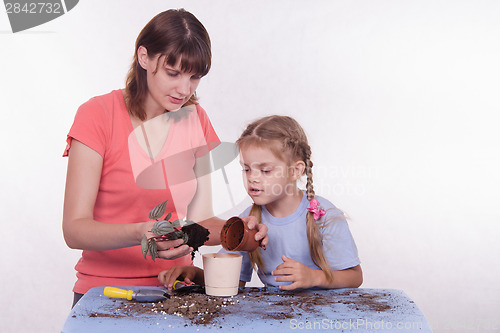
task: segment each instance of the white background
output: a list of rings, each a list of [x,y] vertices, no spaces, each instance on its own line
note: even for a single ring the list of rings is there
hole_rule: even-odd
[[[121,88],[132,57],[135,39],[140,30],[155,14],[166,9],[183,7],[197,15],[209,32],[213,43],[213,68],[199,86],[198,95],[222,141],[234,141],[248,122],[264,114],[291,114],[304,126],[312,145],[317,193],[327,197],[350,216],[350,224],[362,262],[365,288],[391,288],[404,290],[424,312],[435,332],[500,332],[499,199],[500,177],[499,136],[500,46],[500,1],[389,0],[385,1],[166,1],[82,0],[74,9],[58,19],[22,33],[12,34],[5,11],[0,12],[0,110],[2,115],[0,196],[1,230],[0,255],[1,261],[0,332],[59,332],[71,307],[75,264],[80,252],[67,248],[60,232],[66,163],[62,156],[66,136],[78,106],[93,96]],[[227,209],[227,190],[215,178],[216,206],[219,212]],[[228,166],[233,194],[240,203],[243,199],[238,170]]]

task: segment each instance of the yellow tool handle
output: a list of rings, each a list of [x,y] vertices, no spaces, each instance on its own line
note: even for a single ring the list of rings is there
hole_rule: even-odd
[[[173,283],[172,289],[176,289],[182,287],[186,285],[185,283],[180,281],[181,280],[175,280],[174,285]]]
[[[122,298],[130,300],[132,300],[133,290],[127,290],[114,287],[105,287],[104,290],[104,295],[108,297],[118,298]]]

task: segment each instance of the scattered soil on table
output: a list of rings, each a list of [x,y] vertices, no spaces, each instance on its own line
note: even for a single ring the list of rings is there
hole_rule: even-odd
[[[313,314],[317,312],[318,307],[329,307],[335,309],[335,304],[344,304],[357,311],[385,312],[392,308],[383,299],[387,299],[388,293],[372,294],[366,293],[361,290],[348,290],[344,291],[340,290],[334,295],[325,295],[324,293],[312,291],[293,291],[267,292],[257,288],[246,288],[246,292],[250,293],[249,297],[257,299],[269,296],[280,296],[281,300],[272,302],[268,302],[272,313],[267,313],[268,318],[279,319],[295,318],[304,314]]]
[[[111,317],[115,318],[126,317],[157,316],[167,315],[177,315],[188,319],[194,324],[201,324],[205,325],[210,324],[213,319],[219,316],[224,308],[233,305],[238,301],[232,297],[214,297],[206,295],[204,287],[195,286],[181,289],[171,292],[171,297],[163,301],[152,303],[143,303],[132,301],[120,301],[114,300],[114,303],[119,303],[120,307],[113,306],[107,309],[113,313],[90,313],[88,317]]]
[[[384,312],[391,309],[391,308],[386,302],[381,299],[385,298],[386,299],[388,295],[387,293],[371,294],[362,292],[362,290],[358,290],[352,291],[353,290],[343,293],[344,298],[335,302],[338,303],[342,303],[348,305],[352,308],[362,311],[367,311]]]
[[[146,316],[159,317],[163,315],[177,315],[187,319],[186,324],[203,325],[214,325],[214,319],[231,315],[232,310],[247,318],[285,320],[309,315],[317,316],[320,307],[330,307],[335,311],[337,304],[345,304],[354,311],[370,311],[383,312],[388,311],[392,308],[385,302],[390,294],[384,293],[376,294],[364,292],[360,289],[340,290],[332,295],[314,291],[289,291],[291,292],[271,290],[264,288],[241,288],[237,296],[233,297],[214,297],[206,295],[204,288],[196,286],[173,291],[169,299],[155,303],[140,303],[132,301],[114,301],[115,305],[109,307],[110,313],[91,313],[88,317],[142,317]],[[264,306],[251,306],[246,302],[257,303],[264,303]]]
[[[213,297],[205,294],[204,288],[200,287],[185,292],[181,289],[173,294],[169,299],[153,304],[151,311],[161,314],[172,314],[181,316],[189,319],[196,324],[206,324],[210,323],[212,319],[218,316],[220,311],[226,307],[235,304],[236,300],[232,297]]]

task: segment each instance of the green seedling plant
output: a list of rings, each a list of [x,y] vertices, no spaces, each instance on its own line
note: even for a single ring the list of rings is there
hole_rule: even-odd
[[[167,200],[154,207],[149,213],[149,219],[156,221],[151,231],[154,235],[154,236],[148,238],[145,234],[141,241],[141,247],[144,258],[147,259],[147,255],[149,254],[154,262],[158,257],[157,242],[169,240],[183,239],[184,243],[193,248],[192,257],[193,259],[196,250],[208,240],[209,230],[192,221],[188,220],[182,224],[182,220],[177,219],[170,223],[170,220],[173,213],[169,212],[164,219],[160,219],[165,213],[168,200]]]

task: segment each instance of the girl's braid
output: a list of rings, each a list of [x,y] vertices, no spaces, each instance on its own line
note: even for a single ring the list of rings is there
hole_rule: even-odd
[[[305,154],[305,173],[307,178],[306,187],[307,200],[310,201],[314,199],[315,195],[315,193],[313,187],[313,175],[312,171],[313,163],[310,158],[311,154],[311,151],[309,145],[305,144],[306,146],[304,150]]]
[[[288,148],[290,151],[292,156],[299,158],[305,163],[305,172],[307,179],[306,188],[307,200],[310,201],[314,199],[315,193],[313,187],[313,175],[312,171],[313,163],[311,160],[311,149],[308,143],[306,137],[302,140],[289,136],[285,140],[284,145],[284,149]]]

